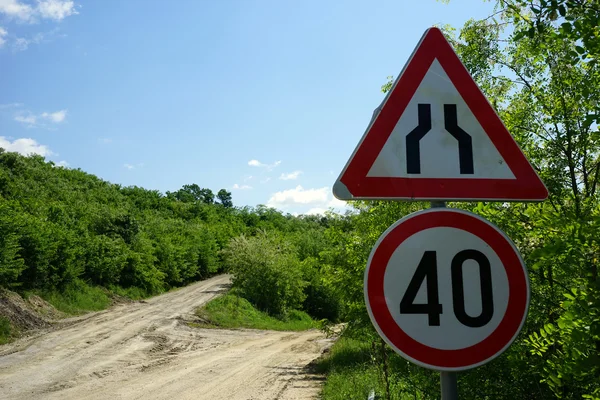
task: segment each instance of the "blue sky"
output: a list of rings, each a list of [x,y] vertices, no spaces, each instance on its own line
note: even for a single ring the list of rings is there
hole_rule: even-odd
[[[489,16],[494,3],[477,0],[452,0],[448,6],[434,0],[402,1],[309,0],[305,1],[260,0],[128,0],[116,1],[0,0],[0,147],[24,153],[34,152],[73,168],[79,168],[111,182],[171,192],[192,182],[215,191],[225,188],[233,192],[234,205],[266,204],[291,213],[312,213],[344,204],[333,199],[331,187],[367,127],[373,111],[383,98],[380,88],[388,76],[398,74],[425,29],[435,24],[450,24],[459,28],[467,19]]]

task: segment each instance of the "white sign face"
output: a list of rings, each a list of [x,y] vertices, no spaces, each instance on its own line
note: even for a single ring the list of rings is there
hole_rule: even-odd
[[[447,227],[435,227],[420,232],[405,240],[396,250],[387,264],[384,281],[384,292],[387,304],[395,321],[411,337],[430,347],[447,350],[455,350],[465,348],[478,343],[487,337],[497,328],[505,313],[508,303],[508,279],[502,263],[496,253],[480,238],[463,230]],[[442,312],[439,316],[439,324],[435,323],[428,314],[401,313],[400,305],[404,296],[410,296],[407,289],[424,257],[432,257],[424,253],[435,251],[437,274],[437,295]],[[483,320],[476,326],[468,326],[459,321],[453,309],[453,291],[458,290],[456,283],[452,281],[452,261],[456,255],[467,249],[478,252],[488,261],[491,274],[491,284],[483,285],[482,281],[488,278],[480,265],[473,259],[466,259],[462,264],[462,274],[465,314],[471,318],[483,315],[483,297],[490,297],[492,306],[489,321]],[[428,280],[433,275],[429,274],[421,281],[416,297],[411,301],[415,304],[428,304],[427,290]],[[487,291],[482,293],[482,286]],[[457,303],[458,308],[464,306]]]
[[[395,223],[379,238],[370,256],[365,273],[365,301],[372,321],[381,336],[399,354],[418,365],[439,370],[464,370],[483,364],[500,354],[512,343],[525,321],[529,300],[529,290],[527,274],[523,261],[513,244],[498,228],[479,216],[462,210],[446,209],[430,209],[412,214]]]
[[[423,178],[516,179],[513,173],[467,105],[437,59],[435,59],[396,125],[380,153],[368,172],[367,177],[418,177]],[[446,122],[452,118],[457,121],[457,126],[470,136],[472,151],[469,162],[472,173],[461,173],[461,161],[459,157],[459,141],[448,132]],[[407,136],[421,124],[428,124],[432,128],[418,141],[419,153],[419,173],[409,174],[406,155],[412,153],[407,147]]]

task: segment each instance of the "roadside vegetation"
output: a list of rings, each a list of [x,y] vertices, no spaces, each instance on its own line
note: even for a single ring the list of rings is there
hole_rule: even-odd
[[[22,294],[37,293],[63,311],[73,313],[106,307],[111,292],[141,299],[224,271],[233,274],[232,292],[197,311],[203,326],[303,329],[340,321],[347,323],[341,337],[326,356],[317,363],[317,369],[328,376],[322,395],[325,400],[364,400],[373,389],[379,399],[439,399],[439,374],[407,362],[382,342],[368,319],[363,296],[363,274],[369,254],[378,237],[396,220],[429,204],[373,201],[352,203],[353,210],[345,215],[291,216],[266,207],[234,207],[230,193],[221,189],[217,194],[193,184],[171,193],[114,185],[82,171],[55,166],[38,156],[27,157],[0,152],[0,285]],[[470,210],[497,224],[516,244],[528,265],[531,288],[531,302],[527,322],[514,344],[503,354],[486,365],[459,374],[460,399],[600,399],[600,280],[598,269],[600,254],[600,104],[597,96],[600,91],[600,7],[597,1],[581,0],[538,1],[498,0],[498,13],[482,21],[469,20],[460,30],[444,27],[457,52],[549,189],[549,200],[539,204],[513,203],[455,203],[448,206]],[[12,321],[0,318],[0,340],[10,336]],[[383,86],[384,93],[391,88],[391,81]]]
[[[12,338],[12,327],[9,320],[7,318],[0,316],[0,345],[3,344],[8,343]]]
[[[257,323],[278,328],[302,329],[323,318],[338,319],[339,304],[321,278],[321,266],[316,259],[327,244],[324,237],[329,218],[318,216],[292,216],[267,207],[235,207],[230,192],[222,188],[216,194],[195,184],[185,185],[178,191],[162,193],[137,187],[124,187],[107,182],[80,170],[57,166],[40,156],[27,157],[0,149],[0,287],[19,293],[26,300],[31,296],[39,296],[65,315],[74,315],[106,308],[117,298],[143,299],[228,270],[234,274],[234,286],[245,304],[257,308],[243,324]],[[3,318],[0,333],[5,342],[26,328],[14,310],[4,309],[0,300],[0,314]],[[220,324],[227,324],[226,319],[220,318]]]
[[[247,300],[234,294],[227,294],[211,301],[195,312],[202,322],[192,323],[192,326],[202,327],[227,328],[246,328],[261,329],[283,331],[300,331],[310,329],[316,327],[315,321],[305,312],[296,310],[292,310],[285,315],[278,318],[272,316],[265,312],[258,310]]]

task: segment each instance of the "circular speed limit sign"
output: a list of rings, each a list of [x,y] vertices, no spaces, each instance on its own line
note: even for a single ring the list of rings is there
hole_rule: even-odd
[[[436,370],[457,371],[477,367],[500,355],[516,338],[525,320],[529,302],[529,286],[526,268],[520,254],[507,236],[495,226],[481,217],[466,211],[441,208],[416,212],[396,222],[379,238],[370,255],[365,273],[364,289],[367,308],[372,322],[383,339],[399,354],[418,365]]]

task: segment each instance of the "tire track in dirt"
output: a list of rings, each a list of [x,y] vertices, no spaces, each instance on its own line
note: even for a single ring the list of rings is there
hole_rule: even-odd
[[[194,319],[193,310],[228,289],[229,276],[218,276],[142,302],[123,304],[81,319],[61,329],[0,348],[0,392],[3,399],[27,400],[44,399],[177,399],[246,400],[255,399],[300,400],[316,398],[320,387],[320,378],[306,372],[306,366],[332,343],[316,330],[301,332],[280,332],[253,330],[191,329],[185,321]]]

